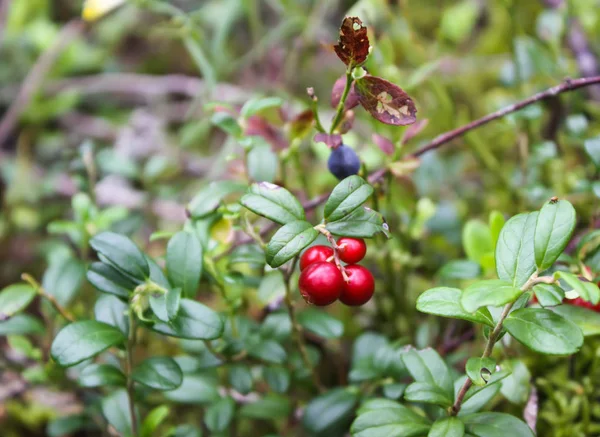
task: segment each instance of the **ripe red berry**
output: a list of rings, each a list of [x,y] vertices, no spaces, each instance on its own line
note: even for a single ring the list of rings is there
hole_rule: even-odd
[[[348,264],[355,264],[359,262],[363,259],[366,254],[367,249],[365,241],[361,239],[346,237],[342,237],[337,241],[339,256],[341,260]]]
[[[595,305],[593,303],[586,301],[580,297],[578,297],[574,299],[565,299],[564,302],[568,304],[585,308],[598,312],[600,312],[600,303]]]
[[[327,262],[318,262],[308,266],[301,274],[299,280],[299,286],[300,292],[307,303],[313,304],[319,306],[326,306],[336,301],[340,296],[345,285],[343,277],[340,271],[335,264]]]
[[[374,279],[370,271],[366,268],[360,265],[349,265],[344,268],[348,277],[348,281],[345,286],[339,299],[343,304],[350,306],[359,306],[364,304],[370,300],[374,293],[375,283]]]
[[[300,270],[302,271],[308,266],[317,262],[326,262],[329,258],[333,257],[334,252],[332,248],[328,246],[321,245],[317,245],[311,247],[305,251],[302,255],[300,259]]]

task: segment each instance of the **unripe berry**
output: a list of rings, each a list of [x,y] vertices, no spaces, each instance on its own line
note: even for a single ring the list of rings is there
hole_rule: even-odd
[[[300,259],[300,270],[302,271],[308,266],[317,262],[325,262],[332,257],[333,257],[334,253],[333,249],[331,247],[322,245],[317,245],[311,247],[305,251],[302,255]]]
[[[332,149],[328,162],[328,167],[331,173],[340,180],[344,179],[359,172],[361,163],[359,158],[355,151],[349,147],[344,145],[341,145],[336,148]]]
[[[374,294],[375,282],[371,272],[366,268],[360,265],[347,265],[345,269],[348,279],[340,297],[339,298],[342,303],[349,306],[359,306],[368,302]]]
[[[348,264],[355,264],[361,261],[365,256],[367,251],[367,247],[365,241],[361,239],[346,237],[342,237],[336,242],[339,248],[338,252],[340,259],[344,262]]]
[[[318,262],[308,266],[300,275],[299,282],[299,288],[301,294],[307,303],[313,304],[319,306],[326,306],[336,301],[340,296],[345,285],[343,277],[340,271],[335,264],[327,262]]]

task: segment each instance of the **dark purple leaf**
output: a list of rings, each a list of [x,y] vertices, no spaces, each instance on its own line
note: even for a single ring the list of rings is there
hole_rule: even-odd
[[[246,120],[246,123],[244,133],[247,136],[251,136],[255,135],[263,138],[276,150],[282,150],[288,148],[288,143],[280,131],[269,123],[264,118],[257,116],[252,116]]]
[[[394,153],[395,149],[394,144],[389,139],[378,134],[372,134],[372,140],[384,153],[388,155],[392,155]]]
[[[428,124],[428,119],[424,119],[422,120],[418,120],[413,124],[408,127],[404,133],[402,140],[402,144],[406,144],[414,137],[420,133]]]
[[[334,149],[338,147],[342,144],[342,139],[341,135],[337,134],[331,135],[324,133],[319,133],[315,135],[314,140],[316,142],[323,142],[329,147]]]
[[[375,76],[367,75],[362,78],[355,81],[356,87],[356,91],[359,96],[359,101],[364,108],[376,119],[386,124],[395,125],[408,125],[416,122],[416,108],[413,101],[401,88],[390,82]]]
[[[366,60],[369,53],[370,46],[366,26],[363,26],[362,21],[356,17],[346,17],[343,21],[340,30],[340,36],[338,44],[333,47],[338,56],[344,63],[352,68],[363,64]]]
[[[331,107],[336,108],[339,103],[345,87],[346,83],[346,74],[337,79],[333,86],[331,96]],[[344,108],[346,111],[351,109],[355,107],[359,104],[358,97],[354,87],[354,82],[350,89],[349,93],[345,102]]]

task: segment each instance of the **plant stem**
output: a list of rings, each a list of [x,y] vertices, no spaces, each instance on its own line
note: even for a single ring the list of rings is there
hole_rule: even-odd
[[[64,318],[71,323],[75,321],[74,316],[59,303],[54,296],[48,293],[32,276],[27,273],[23,273],[21,276],[22,279],[30,284],[40,296],[48,300],[55,310]]]
[[[494,328],[490,334],[481,358],[487,358],[491,356],[495,344],[503,328],[503,323],[509,314],[515,302],[511,302],[505,306]],[[452,407],[449,408],[449,414],[452,416],[456,416],[460,410],[466,394],[472,385],[471,379],[467,377],[467,379],[461,388]],[[529,290],[535,285],[539,283],[554,283],[555,279],[551,277],[538,277],[539,272],[535,271],[521,288],[522,293],[523,293]]]
[[[129,405],[129,414],[130,412],[132,431],[133,437],[137,437],[138,433],[137,419],[135,411],[134,390],[134,382],[132,378],[133,364],[133,356],[136,340],[136,321],[134,312],[130,308],[129,313],[129,331],[126,350],[126,368],[127,382],[126,387],[128,395]]]
[[[318,374],[310,361],[306,347],[302,335],[302,327],[299,323],[297,317],[291,291],[291,286],[290,281],[298,260],[298,256],[296,256],[292,262],[291,267],[284,273],[284,279],[286,292],[285,297],[285,301],[291,321],[293,335],[303,362],[305,366],[310,372],[314,384],[321,393],[325,391],[325,389],[321,382]]]
[[[352,72],[352,68],[348,67],[346,71],[346,82],[344,90],[337,107],[335,116],[332,123],[329,134],[333,134],[335,130],[343,118],[345,106],[345,102],[347,98],[353,82]]]

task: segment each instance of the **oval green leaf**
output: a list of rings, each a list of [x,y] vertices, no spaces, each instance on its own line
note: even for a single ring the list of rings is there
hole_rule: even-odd
[[[341,181],[333,190],[324,207],[324,218],[328,221],[335,221],[343,218],[362,205],[373,193],[373,188],[363,179],[357,175],[353,175]]]
[[[465,425],[465,430],[467,433],[477,437],[507,437],[507,431],[510,431],[510,437],[534,437],[532,430],[523,422],[514,416],[504,413],[478,413],[464,416],[461,418]]]
[[[121,370],[114,366],[106,364],[90,364],[81,371],[78,381],[80,386],[85,387],[119,386],[124,386],[126,383],[126,378]]]
[[[149,269],[148,264],[144,255],[138,247],[126,236],[112,232],[102,232],[90,240],[91,247],[106,258],[114,268],[124,272],[139,280],[144,280],[149,277]]]
[[[25,309],[29,305],[36,295],[35,289],[29,284],[21,283],[23,284],[15,284],[5,287],[0,294],[0,320],[4,320]]]
[[[497,244],[495,256],[496,262],[496,268],[499,278],[503,280],[510,281],[512,285],[518,288],[522,287],[536,269],[534,250],[534,235],[538,212],[527,213],[519,214],[508,220],[501,230]]]
[[[312,434],[321,435],[336,435],[340,426],[347,427],[350,423],[353,413],[358,401],[358,394],[345,389],[337,388],[312,399],[305,409],[302,421],[303,427]]]
[[[560,305],[564,299],[565,295],[564,290],[558,286],[553,284],[545,284],[541,283],[543,284],[538,284],[533,287],[533,291],[537,299],[541,306],[546,307]]]
[[[309,222],[297,220],[287,224],[278,230],[271,239],[266,248],[266,258],[267,262],[271,267],[275,268],[279,267],[300,253],[306,247],[312,243],[317,237],[319,233]]]
[[[471,313],[484,306],[501,306],[507,303],[515,301],[521,294],[521,290],[513,286],[511,282],[500,280],[486,280],[476,282],[472,284],[464,290],[461,296],[460,302],[464,310]]]
[[[222,335],[224,328],[223,320],[220,315],[208,307],[198,302],[188,299],[181,299],[179,312],[176,318],[169,323],[160,322],[153,325],[154,330],[165,335],[182,338],[193,339],[200,339],[209,340],[218,338]]]
[[[222,202],[224,198],[234,193],[243,191],[246,189],[246,185],[235,181],[216,181],[218,182],[213,182],[201,190],[194,196],[188,205],[187,209],[192,218],[196,219],[205,217],[217,209]]]
[[[287,190],[274,184],[263,182],[251,186],[248,193],[241,198],[241,204],[256,214],[260,215],[282,225],[289,222],[305,219],[304,209],[296,197]]]
[[[534,243],[535,259],[537,267],[541,270],[546,270],[553,264],[563,251],[570,239],[576,224],[576,213],[574,208],[571,203],[565,200],[561,200],[557,202],[551,201],[546,203],[539,212],[535,230]]]
[[[447,287],[437,287],[428,290],[421,294],[417,300],[416,306],[419,311],[430,314],[446,317],[461,319],[487,325],[493,328],[494,324],[492,317],[487,308],[483,308],[473,313],[466,312],[461,305],[460,301],[462,293],[460,289]]]
[[[359,207],[351,213],[338,221],[327,223],[326,228],[334,235],[360,238],[371,238],[380,233],[388,234],[388,227],[381,214],[367,207]]]
[[[95,262],[90,265],[86,275],[88,280],[95,288],[104,293],[112,294],[118,297],[128,298],[137,285],[132,281],[110,265],[100,262]]]
[[[196,294],[202,272],[203,262],[203,250],[199,239],[194,234],[184,231],[180,231],[171,238],[167,246],[166,259],[166,268],[168,278],[173,287],[180,288],[184,296],[193,298]]]
[[[177,363],[170,357],[152,357],[147,359],[140,364],[133,370],[132,375],[133,380],[148,387],[160,390],[171,390],[175,389],[181,385],[183,378],[183,374],[181,369]]]
[[[204,417],[204,422],[209,430],[214,433],[219,433],[225,431],[229,426],[234,416],[235,410],[235,401],[229,397],[223,397],[207,408]]]
[[[407,401],[414,402],[420,402],[438,405],[444,408],[450,407],[453,403],[453,400],[450,393],[447,392],[440,387],[436,385],[425,382],[414,382],[407,387],[404,393],[404,396]]]
[[[373,410],[369,410],[358,416],[351,426],[351,433],[353,437],[388,437],[392,436],[413,437],[426,435],[430,429],[431,425],[428,419],[397,403],[394,408],[382,408]]]
[[[328,313],[312,308],[308,308],[298,314],[298,322],[307,330],[312,332],[320,337],[329,339],[342,337],[344,330],[344,324],[340,321]]]
[[[465,432],[465,425],[459,418],[455,417],[445,417],[447,418],[438,419],[433,425],[427,437],[463,437]]]

